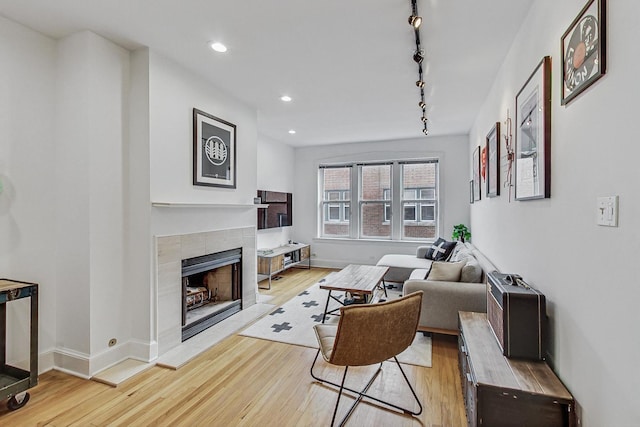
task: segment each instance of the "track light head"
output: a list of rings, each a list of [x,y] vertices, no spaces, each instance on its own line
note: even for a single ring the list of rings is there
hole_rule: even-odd
[[[426,126],[427,121],[427,117],[423,115],[421,118],[422,122],[425,123]]]
[[[422,22],[422,17],[412,14],[408,19],[409,24],[416,29],[418,29],[420,26]]]
[[[424,127],[423,132],[425,135],[428,135],[428,130],[429,129],[425,128]]]
[[[422,89],[423,87],[424,89],[425,83],[425,82],[421,80],[417,80],[419,81],[416,81],[416,85],[417,87]]]
[[[425,110],[426,106],[425,102],[424,101],[420,101],[418,104],[419,107],[423,110]]]
[[[424,59],[422,52],[418,51],[416,51],[413,56],[413,59],[416,63],[421,64]]]

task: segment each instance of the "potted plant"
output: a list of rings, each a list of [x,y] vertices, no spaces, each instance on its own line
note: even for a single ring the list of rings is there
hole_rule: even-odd
[[[462,242],[466,242],[464,241],[470,239],[471,235],[471,234],[468,228],[463,224],[457,224],[459,225],[454,225],[453,230],[452,239],[455,240],[459,240]]]

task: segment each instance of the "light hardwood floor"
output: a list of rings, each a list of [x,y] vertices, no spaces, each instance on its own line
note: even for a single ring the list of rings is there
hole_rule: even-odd
[[[314,382],[308,372],[317,350],[303,347],[233,335],[176,371],[154,367],[115,387],[79,378],[56,371],[50,371],[40,376],[39,385],[29,390],[31,399],[24,408],[11,412],[3,408],[0,412],[0,426],[103,426],[107,425],[140,426],[152,425],[169,426],[329,426],[337,393],[331,388]],[[466,426],[457,361],[456,337],[433,335],[433,368],[407,366],[405,371],[422,400],[424,411],[418,418],[412,418],[363,401],[350,418],[347,426]],[[271,291],[259,291],[274,298],[269,302],[279,305],[325,276],[331,270],[315,268],[309,270],[290,269],[282,274],[282,279],[273,282]],[[401,404],[411,401],[411,396],[396,367],[385,363],[385,368],[369,391]],[[373,368],[359,368],[349,372],[350,385],[356,389]],[[323,375],[338,379],[342,370],[323,363],[320,367]],[[338,416],[350,405],[351,399],[343,398]]]

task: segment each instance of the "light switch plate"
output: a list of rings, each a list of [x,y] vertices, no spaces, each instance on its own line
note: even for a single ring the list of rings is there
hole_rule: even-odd
[[[597,225],[616,227],[618,226],[618,196],[597,197]]]

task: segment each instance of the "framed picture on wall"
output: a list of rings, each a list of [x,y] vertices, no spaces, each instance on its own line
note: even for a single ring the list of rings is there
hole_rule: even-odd
[[[470,180],[470,189],[469,193],[470,195],[470,204],[473,204],[474,202],[474,180]]]
[[[561,105],[567,104],[606,73],[606,0],[589,0],[561,38],[561,58],[563,59]]]
[[[500,187],[499,183],[500,177],[499,167],[500,153],[499,145],[500,139],[500,122],[496,122],[494,126],[489,133],[486,138],[487,166],[486,174],[487,196],[490,197],[495,197],[500,195]]]
[[[551,58],[547,55],[537,66],[522,88],[516,96],[516,118],[515,159],[515,200],[526,200],[550,197],[551,125]]]
[[[481,200],[481,183],[480,178],[481,180],[480,173],[481,164],[480,151],[480,145],[473,151],[472,168],[472,176],[474,201],[478,201]]]
[[[193,113],[193,185],[232,188],[236,188],[236,125],[194,108]]]

